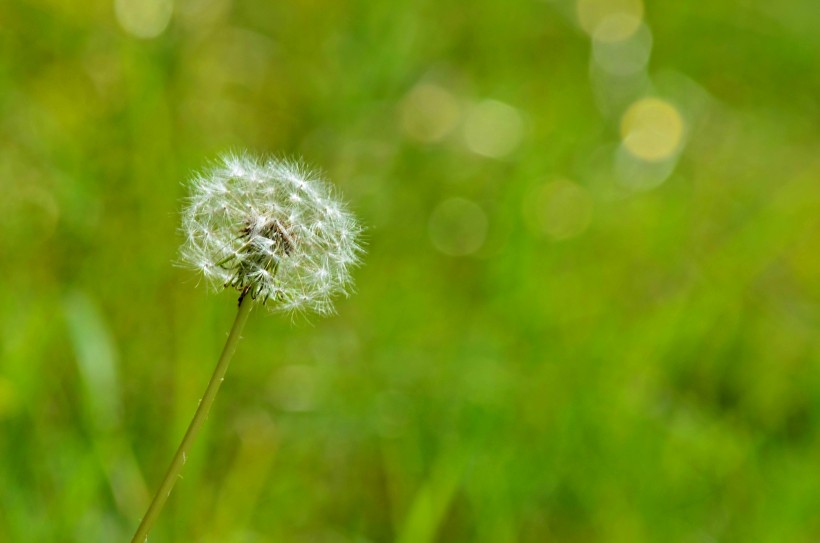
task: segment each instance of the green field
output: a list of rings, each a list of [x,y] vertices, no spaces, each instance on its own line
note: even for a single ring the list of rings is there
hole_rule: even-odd
[[[197,274],[177,266],[180,210],[191,175],[228,150],[302,158],[325,173],[366,227],[364,265],[355,271],[356,294],[340,301],[332,318],[290,316],[255,309],[213,410],[149,541],[211,543],[812,542],[820,539],[820,8],[810,0],[724,0],[646,3],[639,0],[309,1],[223,0],[2,0],[0,12],[0,543],[129,541],[200,399],[236,311],[236,291],[211,293]]]

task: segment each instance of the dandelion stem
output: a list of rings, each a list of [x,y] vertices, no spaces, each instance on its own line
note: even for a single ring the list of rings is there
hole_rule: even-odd
[[[190,448],[206,419],[226,372],[249,314],[254,302],[251,296],[242,296],[236,317],[221,355],[206,390],[166,473],[148,509],[130,543],[144,543],[147,539],[148,534],[155,523],[180,474]]]

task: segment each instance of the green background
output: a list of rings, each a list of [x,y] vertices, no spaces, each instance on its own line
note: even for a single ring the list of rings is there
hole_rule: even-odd
[[[642,30],[652,36],[651,58],[627,76],[603,75],[571,0],[533,1],[178,0],[171,15],[148,13],[155,37],[139,37],[128,14],[133,1],[3,0],[0,14],[0,542],[108,542],[129,540],[197,404],[235,313],[236,292],[209,293],[195,273],[175,267],[179,214],[189,175],[229,148],[301,157],[325,172],[366,225],[368,253],[356,276],[357,292],[328,320],[254,311],[214,409],[150,541],[363,543],[368,542],[806,542],[820,539],[820,285],[820,11],[813,1],[654,2],[644,7]],[[679,111],[686,132],[662,176],[653,179],[653,165],[624,156],[620,119],[627,105],[644,96],[658,96]],[[434,89],[447,107],[441,110],[418,98],[418,89]],[[491,157],[469,142],[489,141]]]

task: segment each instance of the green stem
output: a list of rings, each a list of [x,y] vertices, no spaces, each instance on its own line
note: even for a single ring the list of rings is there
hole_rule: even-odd
[[[246,295],[241,298],[238,311],[227,341],[205,392],[157,492],[130,543],[144,543],[147,539],[148,534],[155,523],[176,481],[187,458],[187,453],[205,421],[221,384],[223,380],[244,326],[254,302],[251,296]]]

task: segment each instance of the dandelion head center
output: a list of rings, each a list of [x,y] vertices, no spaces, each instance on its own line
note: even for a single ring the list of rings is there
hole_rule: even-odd
[[[241,244],[239,248],[224,260],[224,268],[231,274],[225,286],[234,288],[250,294],[254,298],[266,291],[266,285],[275,278],[282,260],[293,254],[297,246],[297,238],[290,224],[278,218],[270,216],[248,217],[239,231],[238,239]],[[271,296],[266,292],[265,297]]]
[[[293,231],[293,227],[286,222],[276,218],[268,217],[264,217],[260,220],[248,219],[243,227],[240,231],[240,239],[244,240],[246,245],[250,246],[261,241],[264,247],[270,247],[270,251],[284,256],[288,256],[296,249],[296,237]]]

